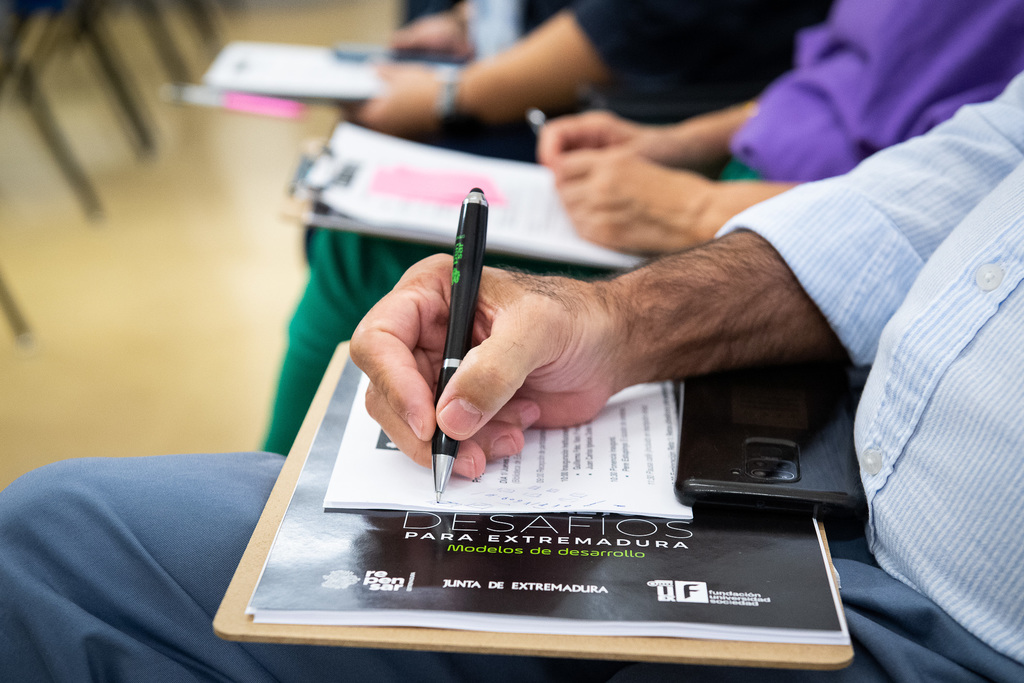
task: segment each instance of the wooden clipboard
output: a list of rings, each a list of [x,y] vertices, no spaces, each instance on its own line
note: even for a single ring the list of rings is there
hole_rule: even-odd
[[[853,660],[853,646],[763,643],[660,637],[586,636],[559,636],[405,627],[362,627],[255,623],[245,610],[258,581],[309,450],[348,356],[347,343],[338,348],[327,370],[249,543],[213,621],[214,632],[220,637],[229,640],[295,644],[304,644],[556,657],[825,670],[845,667]]]

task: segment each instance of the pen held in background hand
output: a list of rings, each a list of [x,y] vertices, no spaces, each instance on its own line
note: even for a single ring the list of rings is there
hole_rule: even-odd
[[[535,135],[539,136],[541,131],[547,120],[547,118],[544,112],[537,108],[529,108],[526,113],[526,119]]]
[[[435,405],[470,347],[485,248],[488,212],[488,204],[481,189],[474,188],[463,201],[453,254],[452,283],[448,329],[435,397]],[[432,443],[432,467],[436,498],[438,503],[449,480],[460,443],[437,428]]]

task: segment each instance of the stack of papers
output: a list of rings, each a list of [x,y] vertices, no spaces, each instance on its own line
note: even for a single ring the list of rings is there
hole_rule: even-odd
[[[431,474],[399,451],[365,410],[365,394],[369,381],[362,377],[324,500],[324,509],[379,509],[508,513],[559,512],[618,513],[691,519],[691,509],[677,502],[673,490],[678,438],[675,390],[669,382],[634,386],[615,395],[592,422],[568,428],[527,430],[524,448],[519,455],[490,462],[481,478],[472,481],[456,476],[451,479],[440,503],[436,501]]]
[[[376,64],[388,59],[386,50],[372,46],[348,46],[343,50],[333,47],[238,41],[229,43],[218,55],[204,76],[203,83],[212,88],[287,98],[349,102],[361,102],[381,94],[385,85],[377,75]],[[453,68],[446,65],[435,65],[440,70]]]

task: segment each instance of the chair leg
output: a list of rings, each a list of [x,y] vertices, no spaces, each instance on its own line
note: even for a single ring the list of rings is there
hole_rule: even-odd
[[[90,7],[84,7],[78,18],[78,30],[89,42],[103,72],[124,112],[135,138],[139,155],[148,156],[155,151],[155,138],[146,119],[142,102],[129,82],[128,73],[96,14]]]
[[[24,351],[31,351],[35,345],[35,338],[33,333],[6,284],[1,271],[0,273],[0,306],[11,327],[17,347]]]
[[[146,30],[155,46],[158,55],[171,82],[186,83],[191,80],[190,73],[183,55],[174,41],[170,30],[155,0],[133,0],[140,13]]]
[[[74,155],[62,132],[58,126],[48,103],[39,87],[33,70],[27,65],[22,65],[17,76],[19,93],[28,108],[33,120],[62,171],[82,205],[86,216],[92,220],[101,219],[103,212],[99,197],[90,180]]]
[[[190,19],[202,41],[204,47],[209,54],[214,54],[220,49],[221,45],[216,13],[211,3],[206,0],[181,0]]]

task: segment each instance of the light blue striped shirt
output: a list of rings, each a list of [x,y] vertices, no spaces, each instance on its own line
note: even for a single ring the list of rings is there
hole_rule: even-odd
[[[870,511],[867,534],[878,563],[889,573],[925,594],[983,642],[1024,663],[1024,286],[1024,74],[994,102],[962,108],[954,118],[925,135],[875,155],[845,176],[802,186],[740,214],[722,230],[749,229],[761,234],[779,251],[824,314],[856,363],[873,365],[857,415],[854,437]]]

